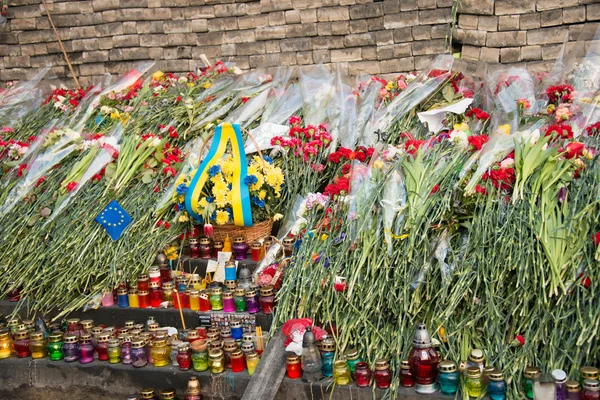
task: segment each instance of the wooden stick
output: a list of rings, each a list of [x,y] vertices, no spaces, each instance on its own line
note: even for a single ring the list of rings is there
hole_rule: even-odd
[[[69,59],[66,51],[55,26],[51,17],[50,11],[48,9],[47,5],[46,0],[42,0],[50,23],[55,34],[62,52],[75,82],[77,89],[81,88],[72,66]]]
[[[181,300],[179,296],[179,293],[177,289],[173,289],[174,292],[177,297],[177,300],[179,304],[179,311],[182,324],[184,331],[186,328],[186,327],[183,315],[182,308]]]

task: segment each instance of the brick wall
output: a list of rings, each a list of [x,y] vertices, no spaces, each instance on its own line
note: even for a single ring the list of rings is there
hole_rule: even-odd
[[[389,74],[422,69],[435,55],[449,51],[453,0],[110,0],[46,0],[77,75],[84,85],[107,73],[119,74],[131,68],[133,62],[156,59],[156,67],[165,71],[180,72],[193,70],[203,52],[210,59],[234,60],[241,69],[290,65],[345,62],[349,73]],[[509,63],[533,60],[549,60],[556,56],[562,33],[569,31],[574,39],[582,22],[600,20],[600,0],[461,0],[455,44],[460,48],[465,59]],[[26,79],[36,68],[51,64],[58,77],[68,76],[68,71],[40,0],[9,0],[8,22],[0,27],[0,80]]]
[[[549,70],[561,50],[566,34],[570,42],[567,49],[571,48],[580,37],[589,40],[598,27],[600,18],[600,1],[595,0],[461,0],[458,18],[458,26],[454,34],[455,41],[462,43],[462,59],[507,64],[519,63],[527,65],[530,69]],[[588,38],[581,34],[584,23]]]

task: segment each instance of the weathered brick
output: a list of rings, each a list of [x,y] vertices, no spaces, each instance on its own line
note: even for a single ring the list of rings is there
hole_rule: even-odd
[[[553,45],[543,46],[542,49],[542,57],[540,57],[544,60],[547,60],[556,59],[559,55],[561,51],[563,46],[556,44],[558,45]]]
[[[161,2],[162,6],[167,7],[189,7],[190,5],[190,0],[162,0]]]
[[[543,11],[553,9],[564,8],[578,5],[581,2],[578,0],[546,0],[542,1],[538,1],[536,7],[538,11]]]
[[[412,43],[412,54],[416,56],[416,55],[420,55],[439,54],[446,52],[446,44],[445,40],[437,39],[438,40],[422,41],[417,41]]]
[[[377,46],[366,46],[368,47],[363,47],[362,50],[361,55],[363,60],[377,60]]]
[[[319,22],[321,23],[317,23],[317,31],[319,36],[327,36],[332,35],[331,22]]]
[[[383,18],[384,17],[378,17],[374,18],[370,18],[366,20],[367,24],[367,27],[368,31],[377,31],[385,29]],[[353,23],[358,22],[358,20],[354,21],[353,22]]]
[[[306,65],[313,64],[313,55],[311,51],[306,51],[304,52],[297,52],[296,55],[296,60],[298,65]]]
[[[282,11],[276,11],[268,14],[269,18],[269,25],[272,26],[285,25],[285,13]]]
[[[527,45],[536,45],[558,43],[562,43],[570,30],[566,27],[560,27],[558,28],[546,28],[531,30],[527,31]]]
[[[487,46],[492,47],[522,46],[527,43],[528,34],[523,31],[514,31],[512,32],[492,32],[487,34],[487,38],[486,42]]]
[[[327,63],[331,61],[330,56],[330,51],[328,50],[313,50],[313,59],[314,63],[318,64],[319,63]]]
[[[482,47],[481,50],[479,59],[484,62],[497,63],[499,62],[500,54],[500,49],[496,48],[492,48]]]
[[[541,13],[541,27],[554,26],[561,25],[563,22],[563,11],[564,10],[560,9],[545,11]]]
[[[454,0],[437,0],[436,4],[438,8],[448,8],[453,6],[454,4]]]
[[[379,63],[375,61],[359,61],[353,62],[348,63],[349,73],[353,75],[366,74],[380,74],[381,72]]]
[[[74,51],[83,51],[88,50],[86,51],[95,50],[99,50],[100,46],[99,39],[82,39],[78,40],[74,40],[71,42],[73,50]],[[112,37],[111,39],[111,48],[112,46]]]
[[[350,22],[348,21],[337,21],[339,22],[334,22],[330,23],[329,27],[330,31],[328,34],[333,35],[345,35],[350,33]],[[365,25],[366,27],[366,23],[365,21]]]
[[[463,13],[467,13],[481,15],[494,15],[494,0],[461,0],[459,3],[458,12],[462,14]]]
[[[167,42],[169,46],[196,45],[196,34],[188,33],[177,33],[175,34],[167,34]]]
[[[481,51],[481,48],[475,46],[466,45],[462,46],[461,58],[468,60],[479,60]]]
[[[413,40],[412,35],[412,28],[411,27],[407,27],[403,28],[393,29],[394,35],[394,40],[396,43],[409,42]]]
[[[140,36],[138,35],[120,35],[118,36],[113,36],[113,45],[115,48],[124,47],[135,47],[140,46]]]
[[[286,37],[292,38],[293,37],[317,36],[317,29],[316,24],[312,23],[313,24],[305,24],[289,25],[285,27]]]
[[[381,61],[379,64],[381,73],[404,72],[411,71],[415,69],[414,57],[407,57],[405,58],[401,58]]]
[[[512,31],[519,30],[520,24],[520,20],[519,15],[505,15],[499,17],[498,26],[498,30],[501,31]]]
[[[215,18],[207,19],[207,29],[210,31],[226,31],[237,30],[238,28],[237,22],[237,18],[233,17],[227,18]]]
[[[386,45],[390,45],[394,44],[394,40],[393,31],[389,31],[387,30],[385,31],[380,31],[376,32],[376,44],[379,46]]]
[[[74,27],[70,29],[71,37],[72,39],[76,39],[91,38],[96,36],[96,32],[95,27],[91,26],[86,26],[84,27]]]
[[[272,66],[276,66],[281,65],[280,55],[281,53],[276,54],[254,55],[249,57],[249,62],[250,68],[267,67]]]
[[[443,38],[448,39],[450,35],[451,31],[451,29],[449,25],[433,25],[432,28],[431,33],[432,39],[438,39]]]
[[[31,57],[30,62],[32,68],[36,68],[43,67],[49,65],[58,66],[62,65],[66,65],[66,63],[62,54],[57,54],[53,55],[47,55],[37,56]],[[72,54],[70,58],[71,63],[73,66],[75,71],[77,71],[76,65],[81,64],[81,60],[79,57],[80,53]]]
[[[498,31],[498,22],[499,18],[496,16],[480,16],[479,19],[478,29],[481,30],[485,31],[492,32]],[[518,30],[518,25],[517,28]]]
[[[535,0],[495,0],[495,15],[524,14],[534,12],[536,3]]]
[[[417,0],[401,0],[400,3],[400,11],[411,11],[418,10],[418,7]],[[387,14],[389,13],[384,13]]]
[[[507,48],[504,48],[500,49],[500,62],[503,63],[515,63],[521,61],[521,57],[520,48],[516,47],[511,47]]]
[[[266,54],[267,53],[268,54],[281,52],[280,44],[280,40],[273,40],[269,41],[265,41]]]
[[[214,7],[215,17],[222,17],[241,16],[246,15],[246,4],[242,3],[234,3],[232,4],[225,4],[215,5]]]
[[[448,23],[452,21],[452,16],[451,9],[447,8],[442,9],[428,10],[419,11],[419,24],[423,25],[428,24],[435,24]]]
[[[399,13],[400,11],[400,0],[384,0],[383,3],[383,10],[384,14],[390,14]]]
[[[385,29],[392,29],[413,26],[418,25],[419,21],[419,14],[415,11],[410,12],[404,12],[397,14],[384,15],[384,25]]]
[[[31,56],[35,55],[35,45],[33,44],[27,44],[25,45],[21,45],[21,50],[19,55],[26,56]]]
[[[4,57],[4,67],[7,68],[30,67],[30,57],[28,56],[15,56],[11,57]]]
[[[318,21],[322,22],[341,21],[348,20],[350,19],[350,15],[348,7],[322,7],[317,10],[317,15]]]
[[[247,55],[264,54],[266,53],[265,46],[265,42],[251,42],[247,43],[237,43],[235,46],[236,51],[236,55],[243,55],[241,56]]]
[[[240,17],[238,19],[238,29],[250,29],[260,27],[264,27],[269,26],[269,20],[268,15],[259,15]]]
[[[372,18],[376,17],[383,16],[383,7],[381,3],[372,3],[370,4],[358,5],[350,7],[350,19],[361,19]]]
[[[27,31],[20,33],[17,35],[13,33],[0,34],[0,43],[7,44],[12,44],[16,41],[21,44],[36,43],[47,42],[48,38],[53,37],[54,33],[50,30],[37,30],[35,31]],[[18,41],[16,38],[18,37]]]
[[[163,33],[163,23],[159,21],[142,21],[138,22],[136,27],[139,34],[156,33]]]
[[[412,55],[412,47],[411,43],[401,43],[385,46],[377,46],[377,58],[380,60],[405,57]]]
[[[185,21],[164,21],[163,27],[164,33],[192,33],[192,28],[191,21],[187,20]]]
[[[255,30],[244,30],[242,31],[228,31],[224,33],[223,43],[240,43],[255,42]]]
[[[143,35],[140,35],[140,46],[145,47],[166,47],[168,43],[167,36],[163,34],[147,34]]]
[[[472,45],[477,46],[486,46],[487,33],[484,31],[471,30],[467,30],[457,29],[455,33],[455,36],[458,41],[464,44]]]
[[[235,56],[236,54],[236,45],[234,44],[222,44],[221,47],[221,56]]]
[[[305,51],[312,50],[312,42],[310,38],[297,38],[293,39],[285,39],[280,41],[280,47],[282,52],[297,51]]]
[[[83,52],[82,55],[82,59],[84,63],[92,63],[103,62],[108,61],[108,51],[91,51],[89,52]]]
[[[415,41],[416,40],[430,40],[431,38],[431,26],[427,25],[423,25],[425,26],[416,26],[412,27],[412,35]]]
[[[537,45],[532,45],[534,46],[525,46],[521,47],[521,60],[524,61],[538,60],[542,58],[542,50],[541,46]]]
[[[357,61],[361,60],[361,48],[351,48],[349,49],[337,49],[331,50],[331,62]]]
[[[417,4],[419,9],[435,9],[436,7],[436,0],[417,0]]]
[[[586,6],[586,15],[587,21],[591,21],[600,20],[600,3],[596,3],[598,4],[591,4]]]
[[[213,18],[215,17],[214,8],[211,6],[202,6],[198,7],[193,7],[185,8],[184,13],[186,19],[198,19]]]
[[[298,10],[287,10],[289,11],[285,11],[285,20],[287,24],[301,23],[300,15],[300,11]]]
[[[104,64],[100,63],[98,64],[88,64],[80,65],[79,68],[79,74],[84,76],[95,75],[100,75],[105,73],[105,71]]]
[[[460,14],[458,20],[458,27],[462,29],[478,29],[479,20],[479,16],[467,14]]]
[[[524,14],[520,16],[519,21],[519,26],[521,30],[523,30],[536,29],[541,27],[541,18],[540,13],[532,13],[530,14]]]
[[[311,38],[313,49],[318,50],[324,50],[335,49],[344,47],[344,38],[337,36],[320,36]]]
[[[367,20],[355,20],[353,21],[348,22],[349,32],[354,34],[359,33],[364,33],[368,31],[369,31]],[[336,22],[338,23],[332,23],[332,33],[335,34],[334,32],[334,28],[335,24],[339,24],[341,22]]]
[[[317,22],[317,13],[316,9],[302,9],[304,10],[300,10],[300,15],[301,23],[308,23]]]
[[[585,22],[586,16],[586,10],[584,6],[579,7],[565,8],[563,11],[563,22],[566,24],[570,24],[582,22]]]
[[[371,33],[356,34],[350,35],[345,36],[345,47],[357,47],[362,46],[375,45],[376,43],[375,33],[371,32]]]
[[[13,32],[14,31],[33,30],[36,29],[36,18],[32,17],[33,18],[23,18],[13,19],[9,20],[10,28]]]
[[[137,34],[137,22],[133,21],[128,21],[122,23],[123,34]]]
[[[148,0],[120,0],[120,8],[139,8],[148,7]],[[161,6],[166,7],[162,2],[161,0]]]
[[[256,40],[261,40],[280,39],[286,37],[285,26],[276,26],[272,27],[257,28],[255,32],[256,34]]]

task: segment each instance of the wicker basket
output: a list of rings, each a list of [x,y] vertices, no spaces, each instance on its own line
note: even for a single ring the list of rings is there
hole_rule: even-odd
[[[213,227],[214,231],[213,236],[214,241],[224,241],[228,236],[232,244],[235,237],[243,237],[246,239],[246,243],[250,244],[257,240],[271,235],[273,222],[270,218],[268,220],[255,224],[249,227],[242,227],[232,224],[218,225],[214,224]]]

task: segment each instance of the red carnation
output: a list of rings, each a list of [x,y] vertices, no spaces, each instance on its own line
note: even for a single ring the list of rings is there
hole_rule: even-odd
[[[420,140],[410,139],[405,144],[405,151],[409,154],[414,156],[416,154],[418,150],[425,142],[424,140]]]
[[[77,182],[70,182],[66,185],[66,189],[69,193],[71,192],[76,188],[77,184]]]
[[[440,188],[439,184],[435,184],[430,193],[432,195],[438,192]]]
[[[516,347],[520,347],[524,346],[525,342],[525,339],[523,335],[516,335],[514,339],[511,344]]]
[[[573,159],[573,158],[582,156],[585,150],[585,146],[583,143],[579,142],[572,142],[568,144],[567,145],[565,149],[567,159]]]
[[[175,176],[177,173],[175,169],[174,168],[169,166],[163,169],[163,174],[168,175]]]
[[[600,232],[596,233],[595,233],[593,237],[593,241],[595,245],[600,245]]]
[[[246,102],[250,99],[248,97],[244,97],[241,99],[242,103],[248,103]]]
[[[481,150],[483,146],[488,140],[488,139],[487,135],[483,134],[481,135],[475,135],[468,137],[468,141],[471,146],[476,150]]]
[[[548,126],[545,132],[545,136],[551,136],[556,138],[565,139],[570,139],[574,136],[572,128],[567,124],[554,124],[549,126]]]

